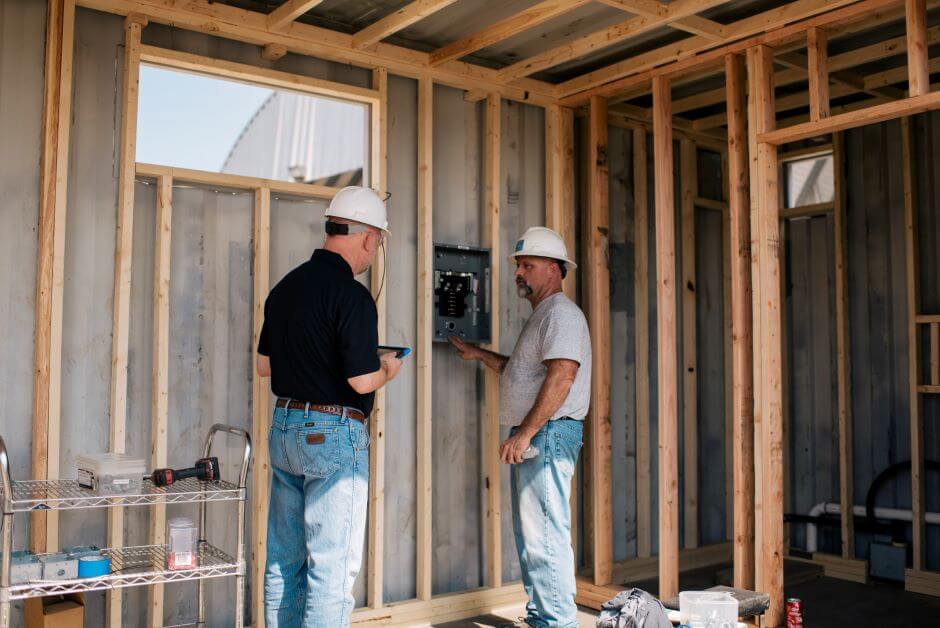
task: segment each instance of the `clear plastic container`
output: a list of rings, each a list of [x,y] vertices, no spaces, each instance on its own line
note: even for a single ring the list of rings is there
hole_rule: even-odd
[[[117,495],[139,493],[141,489],[143,477],[146,472],[145,460],[124,454],[108,453],[80,455],[76,457],[76,463],[78,475],[78,484],[83,487],[91,489],[100,495]]]
[[[169,520],[167,524],[167,570],[182,570],[195,568],[197,564],[197,528],[191,519],[184,517],[177,517]]]
[[[681,621],[697,628],[736,628],[738,617],[738,602],[729,592],[703,591],[680,592],[680,609]]]

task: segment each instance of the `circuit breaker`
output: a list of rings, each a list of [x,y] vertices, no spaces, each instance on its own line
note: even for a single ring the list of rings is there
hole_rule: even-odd
[[[469,342],[480,343],[490,342],[491,329],[490,288],[490,250],[460,245],[435,244],[434,263],[434,341],[446,341],[449,336],[456,336]]]

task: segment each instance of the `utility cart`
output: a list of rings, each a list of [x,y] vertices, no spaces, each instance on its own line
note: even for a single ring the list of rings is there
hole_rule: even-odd
[[[246,482],[251,452],[251,436],[243,429],[216,423],[209,431],[204,445],[204,457],[211,457],[215,435],[220,432],[243,439],[244,449],[237,484],[224,481],[203,482],[193,478],[185,478],[165,487],[155,486],[149,478],[145,479],[140,490],[131,494],[101,495],[79,486],[77,480],[38,480],[16,481],[11,478],[9,460],[4,441],[0,436],[0,502],[2,506],[2,558],[0,562],[0,628],[9,628],[12,601],[51,595],[104,590],[182,581],[198,581],[197,626],[205,626],[205,579],[229,576],[235,577],[235,627],[240,628],[244,625],[245,566],[244,537]],[[167,570],[166,547],[162,545],[108,548],[101,551],[110,558],[110,573],[97,577],[60,580],[31,580],[11,585],[11,555],[15,514],[46,510],[66,510],[183,503],[197,503],[198,560],[194,568]],[[206,503],[237,500],[237,540],[234,558],[206,540]]]

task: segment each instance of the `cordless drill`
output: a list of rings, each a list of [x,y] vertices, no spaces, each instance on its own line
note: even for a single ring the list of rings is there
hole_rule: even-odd
[[[166,468],[153,470],[151,478],[154,485],[160,487],[171,485],[175,482],[186,478],[194,477],[203,482],[216,481],[220,480],[220,469],[217,457],[210,457],[197,460],[194,467],[179,469],[172,469]]]

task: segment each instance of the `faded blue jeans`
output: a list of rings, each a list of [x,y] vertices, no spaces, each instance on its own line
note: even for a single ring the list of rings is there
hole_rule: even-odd
[[[539,450],[539,455],[511,467],[511,486],[514,536],[521,567],[523,583],[528,598],[526,622],[538,628],[576,628],[578,624],[575,597],[576,590],[574,557],[571,544],[570,505],[571,483],[582,442],[583,421],[565,418],[548,422],[532,439],[531,444]]]
[[[270,462],[272,468],[264,591],[266,628],[336,628],[347,625],[354,605],[352,588],[362,562],[368,496],[369,436],[364,424],[356,420],[318,412],[275,408],[269,439]]]

